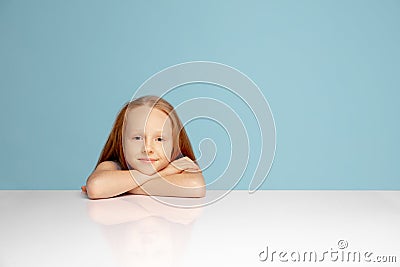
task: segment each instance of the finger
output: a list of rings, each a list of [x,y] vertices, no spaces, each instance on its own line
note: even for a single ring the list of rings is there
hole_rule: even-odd
[[[195,164],[194,161],[193,162],[190,158],[186,157],[182,157],[184,158],[181,158],[171,162],[171,163],[178,164],[190,163]]]
[[[173,167],[178,170],[181,171],[188,169],[195,168],[193,165],[185,163],[179,163],[177,164],[173,164]]]
[[[188,165],[184,167],[184,171],[189,171],[198,172],[202,170],[196,165]]]
[[[182,158],[185,160],[185,163],[191,165],[189,166],[194,166],[195,168],[199,168],[198,164],[194,161],[187,157]]]
[[[172,161],[172,163],[176,163],[189,162],[194,162],[188,157],[183,157],[181,158],[180,158],[176,160]]]
[[[185,170],[192,169],[197,171],[200,170],[199,166],[193,161],[189,158],[188,157],[184,157],[179,159],[178,159],[170,163],[175,169],[181,170]]]
[[[183,161],[174,161],[170,163],[170,167],[171,166],[174,168],[178,170],[181,170],[185,168],[185,162]]]
[[[193,168],[198,169],[199,167],[195,162],[191,161],[187,161],[183,163],[183,166],[185,166],[185,168]]]
[[[169,164],[169,167],[171,167],[176,171],[182,171],[184,168],[181,162],[180,164],[179,162],[177,163],[173,162]]]
[[[183,172],[193,173],[197,173],[201,172],[201,170],[197,168],[198,169],[189,168],[191,169],[187,169]]]

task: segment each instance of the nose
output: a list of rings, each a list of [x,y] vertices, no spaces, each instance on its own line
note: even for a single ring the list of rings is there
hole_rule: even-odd
[[[143,153],[152,154],[154,153],[153,144],[151,139],[150,138],[146,138],[144,147],[143,148]]]

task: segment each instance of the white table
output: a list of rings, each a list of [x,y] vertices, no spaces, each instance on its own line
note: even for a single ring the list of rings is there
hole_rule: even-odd
[[[244,191],[233,191],[219,201],[201,208],[185,209],[168,206],[146,196],[129,195],[105,200],[89,200],[79,191],[0,191],[0,266],[97,266],[261,266],[400,266],[400,191],[259,191],[251,195]],[[360,262],[342,262],[341,256],[345,254],[360,255]],[[396,260],[396,263],[376,263],[377,256],[396,256],[378,259]],[[222,191],[207,191],[206,201]],[[321,262],[309,262],[309,255],[318,257]],[[300,262],[294,262],[301,255]]]

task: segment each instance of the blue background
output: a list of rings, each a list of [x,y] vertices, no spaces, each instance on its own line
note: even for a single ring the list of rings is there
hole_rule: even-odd
[[[269,103],[276,123],[277,145],[274,163],[262,189],[400,189],[399,153],[400,75],[400,1],[394,1],[199,1],[14,1],[0,0],[0,96],[1,112],[0,189],[79,189],[93,169],[108,135],[117,112],[143,82],[153,74],[171,65],[194,60],[214,61],[229,65],[245,73],[261,88]],[[250,177],[245,177],[236,189],[247,189]],[[203,126],[194,134],[202,134]]]

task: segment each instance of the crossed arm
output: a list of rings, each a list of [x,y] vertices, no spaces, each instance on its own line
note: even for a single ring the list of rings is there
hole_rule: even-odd
[[[100,163],[92,174],[87,179],[86,185],[81,189],[86,192],[89,198],[93,199],[110,198],[124,193],[148,195],[184,197],[205,197],[205,184],[203,176],[197,165],[188,158],[184,157],[173,162],[161,171],[150,176],[135,170],[121,170],[118,164],[111,161],[107,161]]]

